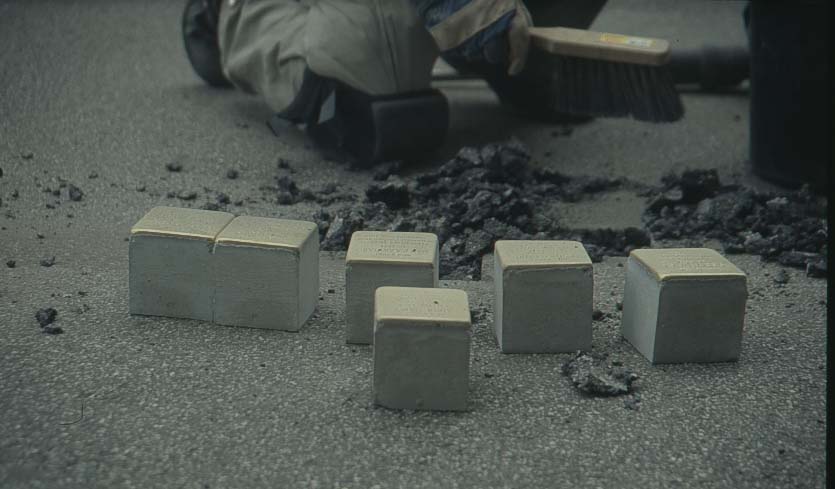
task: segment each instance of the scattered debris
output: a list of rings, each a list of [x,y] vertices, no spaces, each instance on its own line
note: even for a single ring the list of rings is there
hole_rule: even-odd
[[[25,152],[21,154],[21,158],[25,160],[31,160],[34,156],[35,155],[31,152]]]
[[[51,307],[41,309],[36,312],[35,317],[39,324],[42,328],[54,322],[57,316],[57,310]]]
[[[57,257],[54,256],[40,260],[40,265],[44,267],[49,267],[53,266],[56,262],[56,258]]]
[[[594,321],[598,321],[602,320],[607,317],[607,314],[602,311],[603,310],[598,309],[594,309],[592,313],[592,318]]]
[[[394,210],[408,208],[410,201],[410,193],[405,183],[398,179],[390,179],[382,184],[374,184],[368,187],[366,191],[366,195],[371,202],[382,202],[390,209]]]
[[[725,253],[746,253],[758,255],[767,261],[775,261],[785,266],[806,269],[810,263],[819,264],[825,274],[825,259],[828,233],[826,198],[815,195],[807,185],[797,191],[777,193],[762,193],[735,185],[722,186],[717,170],[687,170],[679,176],[671,175],[664,178],[661,187],[650,196],[650,203],[643,219],[654,239],[714,239],[722,242]]]
[[[7,260],[5,263],[8,268],[15,268],[16,266],[16,261],[14,260]]]
[[[806,270],[806,276],[814,278],[827,278],[827,261],[825,257],[819,261],[807,263]]]
[[[183,168],[182,164],[181,164],[177,162],[170,162],[165,165],[165,168],[170,172],[175,172],[173,173],[181,172]]]
[[[99,175],[97,172],[93,172],[88,175],[88,179],[95,179],[99,177]]]
[[[574,230],[561,227],[551,211],[556,201],[577,201],[599,192],[619,187],[623,181],[602,178],[569,177],[553,171],[533,168],[527,148],[516,140],[504,143],[489,144],[481,148],[465,147],[454,157],[436,170],[409,178],[391,176],[399,170],[397,162],[377,170],[375,181],[366,190],[367,201],[347,203],[338,209],[321,209],[313,216],[320,228],[322,250],[346,250],[352,232],[363,229],[374,230],[432,232],[438,235],[441,248],[441,277],[453,279],[479,279],[481,257],[491,250],[496,239],[574,239],[583,241],[594,262],[607,255],[625,255],[634,248],[650,245],[650,237],[644,230],[633,228],[622,230]],[[317,194],[315,201],[323,204]]]
[[[784,270],[780,269],[777,273],[773,280],[774,280],[775,283],[783,285],[788,283],[790,281],[790,277],[788,273]]]
[[[607,364],[607,357],[594,355],[586,352],[577,351],[573,359],[563,365],[562,370],[563,374],[570,377],[573,384],[576,388],[587,394],[595,396],[614,396],[631,393],[633,389],[632,383],[638,379],[638,375],[623,367]]]
[[[179,191],[176,195],[176,199],[177,198],[184,201],[191,201],[196,199],[197,197],[197,192],[193,191],[189,191],[181,190],[183,191]]]
[[[296,203],[296,200],[293,195],[288,192],[282,191],[277,192],[276,202],[280,205],[292,205]]]
[[[68,196],[71,201],[77,202],[82,200],[84,195],[83,191],[79,188],[72,184],[68,184]]]
[[[337,213],[332,214],[321,208],[313,217],[319,229],[322,250],[345,250],[350,239],[351,234],[356,231],[361,230],[365,227],[368,209],[364,206],[356,206],[355,208],[349,207],[340,209]],[[384,205],[378,204],[383,210],[386,209]],[[382,225],[382,222],[377,223]]]
[[[327,182],[319,191],[319,193],[326,195],[331,195],[335,193],[338,189],[338,184],[333,182]]]
[[[637,411],[640,410],[641,396],[638,394],[632,394],[634,395],[627,396],[623,399],[624,407],[629,410]]]
[[[572,177],[533,165],[528,150],[516,140],[476,148],[464,147],[456,156],[431,172],[405,177],[399,161],[376,166],[372,183],[365,188],[365,201],[357,202],[355,193],[340,192],[336,183],[329,183],[320,188],[302,189],[284,172],[276,178],[276,184],[260,188],[281,206],[314,201],[322,207],[312,216],[319,226],[322,250],[344,251],[353,232],[359,230],[414,231],[436,233],[441,247],[441,277],[449,279],[480,279],[481,257],[490,251],[496,239],[566,239],[582,241],[594,263],[608,256],[624,256],[634,249],[650,246],[653,239],[692,240],[719,239],[727,253],[753,253],[784,265],[804,269],[813,277],[826,277],[826,203],[806,189],[783,194],[762,194],[737,186],[723,186],[716,170],[694,170],[663,178],[660,186],[645,193],[650,201],[644,216],[645,228],[607,229],[571,229],[559,224],[558,202],[577,202],[630,183],[624,180],[595,177]],[[292,171],[289,161],[280,157],[277,168]]]
[[[286,175],[280,177],[276,177],[276,200],[279,205],[291,205],[297,203],[299,200],[300,191],[294,180],[290,177]]]
[[[207,202],[201,206],[201,209],[208,210],[216,211],[223,210],[230,202],[230,197],[226,194],[221,192],[217,194],[214,202]]]
[[[48,334],[53,335],[61,334],[65,331],[59,326],[53,325],[50,325],[42,327],[42,331],[44,334]]]
[[[226,178],[230,179],[231,180],[237,179],[239,176],[239,171],[235,169],[228,169],[226,173]]]
[[[403,165],[403,161],[396,161],[392,162],[383,163],[376,167],[373,176],[373,180],[378,181],[385,181],[392,176],[400,173],[402,169]]]
[[[795,251],[788,251],[780,254],[777,258],[778,263],[784,266],[796,268],[805,268],[806,264],[822,259],[821,254]]]
[[[287,192],[293,195],[297,195],[299,193],[299,189],[294,180],[290,177],[285,175],[286,176],[277,177],[276,181],[279,191]]]

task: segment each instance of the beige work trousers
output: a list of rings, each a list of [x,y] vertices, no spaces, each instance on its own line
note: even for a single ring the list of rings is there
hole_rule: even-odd
[[[222,0],[219,23],[219,41],[222,67],[227,78],[241,90],[260,95],[274,111],[280,112],[287,108],[299,91],[307,68],[319,75],[338,80],[371,95],[384,95],[422,90],[430,87],[432,67],[439,53],[433,39],[407,0]]]

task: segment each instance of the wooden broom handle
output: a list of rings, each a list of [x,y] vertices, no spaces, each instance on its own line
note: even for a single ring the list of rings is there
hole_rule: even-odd
[[[530,27],[528,31],[530,35],[532,45],[547,52],[559,55],[614,62],[658,66],[666,64],[670,53],[670,46],[668,41],[661,39],[623,35],[560,27]]]

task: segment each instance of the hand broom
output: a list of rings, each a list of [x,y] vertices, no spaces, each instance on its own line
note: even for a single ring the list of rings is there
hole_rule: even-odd
[[[530,27],[531,48],[527,63],[543,64],[536,71],[550,77],[549,100],[543,101],[552,110],[574,115],[604,117],[632,117],[637,120],[653,122],[671,122],[680,119],[685,112],[669,68],[670,46],[667,40],[606,33],[560,27]]]

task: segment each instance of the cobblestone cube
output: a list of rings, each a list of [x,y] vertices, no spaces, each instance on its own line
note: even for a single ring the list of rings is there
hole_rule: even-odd
[[[740,352],[747,295],[747,278],[743,272],[716,251],[702,248],[683,249],[644,249],[632,251],[627,261],[622,321],[622,335],[652,363],[716,362],[737,361]]]
[[[317,226],[313,222],[245,216],[236,217],[217,237],[214,248],[215,262],[215,299],[214,320],[219,324],[290,331],[298,331],[315,310],[319,294],[319,239]]]
[[[568,352],[591,349],[592,339],[593,283],[592,263],[582,244],[575,241],[500,241],[495,244],[494,262],[495,272],[494,332],[501,350],[505,353],[545,353]]]
[[[389,408],[423,410],[466,410],[468,394],[471,330],[471,321],[467,294],[460,290],[432,288],[382,287],[376,290],[374,321],[374,402]]]
[[[346,258],[346,339],[347,343],[369,344],[373,341],[375,291],[378,287],[387,286],[419,287],[428,288],[437,287],[439,255],[437,235],[429,233],[358,231],[352,235]]]
[[[212,248],[215,238],[232,220],[234,215],[222,212],[168,207],[157,207],[150,210],[131,230],[129,249],[129,310],[131,314],[164,316],[212,321],[213,317],[213,297],[214,293]]]

